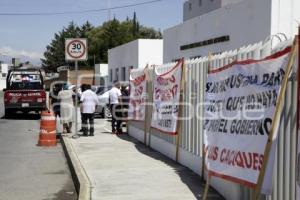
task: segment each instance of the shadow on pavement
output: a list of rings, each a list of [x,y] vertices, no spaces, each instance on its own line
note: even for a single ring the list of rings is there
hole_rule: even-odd
[[[68,182],[70,183],[66,183],[61,190],[54,194],[53,193],[53,197],[44,199],[42,200],[76,200],[77,198],[77,194],[74,190],[74,189],[72,184],[74,183]]]
[[[40,118],[40,114],[29,112],[31,113],[27,113],[17,112],[18,113],[13,113],[8,117],[5,118],[4,116],[0,119],[15,120],[39,120]]]
[[[186,167],[179,164],[169,158],[158,152],[150,148],[149,148],[142,143],[131,137],[127,134],[121,134],[116,136],[118,137],[118,138],[135,144],[135,148],[141,153],[159,161],[164,163],[169,166],[178,174],[181,179],[182,182],[187,185],[190,190],[194,195],[196,199],[202,199],[202,195],[204,192],[205,184],[206,183],[201,180],[201,177],[196,174]],[[216,195],[218,194],[213,188],[209,188],[209,193],[207,199],[210,200],[221,200],[225,199],[220,195]]]

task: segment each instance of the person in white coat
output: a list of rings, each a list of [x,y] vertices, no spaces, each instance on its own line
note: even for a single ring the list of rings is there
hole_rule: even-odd
[[[60,115],[61,122],[63,125],[63,133],[71,133],[72,128],[72,124],[74,117],[73,118],[74,112],[74,106],[73,95],[73,91],[68,89],[68,85],[66,83],[63,87],[63,91],[62,89],[58,94],[58,98],[60,103]]]

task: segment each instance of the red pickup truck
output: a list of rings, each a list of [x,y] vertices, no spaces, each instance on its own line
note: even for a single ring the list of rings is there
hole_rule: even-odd
[[[23,113],[27,113],[31,111],[39,112],[40,111],[46,109],[46,93],[44,89],[43,76],[41,70],[33,69],[15,69],[9,71],[7,76],[6,83],[6,89],[4,89],[4,97],[5,117],[7,118],[11,116],[18,111],[22,111]]]

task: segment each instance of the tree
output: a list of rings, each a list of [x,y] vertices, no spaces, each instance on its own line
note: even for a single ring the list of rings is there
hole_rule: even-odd
[[[139,25],[136,18],[136,12],[134,12],[132,26],[132,33],[134,37],[137,37],[139,28]]]
[[[44,59],[42,59],[42,66],[48,71],[56,71],[57,67],[69,64],[65,62],[65,54],[64,56],[65,50],[65,39],[68,38],[73,38],[80,37],[82,34],[80,28],[73,22],[72,22],[67,26],[69,27],[64,27],[62,31],[55,33],[54,38],[48,46],[47,44],[46,50],[44,53]]]
[[[155,29],[144,26],[139,25],[136,15],[134,12],[133,19],[130,20],[128,16],[125,21],[121,22],[114,18],[113,20],[103,23],[102,26],[97,27],[88,33],[88,39],[90,46],[90,51],[96,58],[96,62],[107,62],[108,50],[115,47],[129,42],[140,38],[145,39],[147,38],[152,39],[161,39],[162,35],[160,31],[156,31]]]
[[[94,28],[88,21],[80,27],[73,22],[71,22],[68,26],[63,28],[63,30],[55,34],[53,39],[49,45],[48,44],[44,53],[44,59],[42,59],[42,63],[44,68],[48,71],[56,71],[57,67],[64,65],[68,65],[72,67],[74,63],[66,63],[64,53],[65,39],[68,38],[83,37],[88,39],[88,61],[84,62],[80,62],[80,67],[88,67],[94,65],[94,58],[96,63],[104,63],[108,61],[108,50],[115,47],[134,40],[140,38],[147,39],[145,38],[153,39],[162,38],[161,32],[151,28],[145,26],[141,26],[138,21],[135,12],[132,19],[127,18],[125,21],[121,22],[115,18],[112,20],[105,22],[100,26]]]

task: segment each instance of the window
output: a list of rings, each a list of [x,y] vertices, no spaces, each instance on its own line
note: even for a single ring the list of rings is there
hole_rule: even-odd
[[[109,80],[111,82],[113,82],[113,71],[114,70],[110,69],[110,73]]]
[[[202,0],[199,0],[199,7],[203,6],[202,5]]]
[[[115,80],[119,81],[119,68],[116,68],[115,71]]]
[[[127,71],[127,75],[129,78],[130,80],[130,74],[131,70],[135,67],[132,66],[129,66]]]
[[[193,4],[189,3],[189,11],[193,10],[192,9],[192,5]]]
[[[122,73],[121,71],[122,77],[122,81],[126,81],[126,67],[122,67]]]

